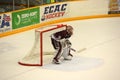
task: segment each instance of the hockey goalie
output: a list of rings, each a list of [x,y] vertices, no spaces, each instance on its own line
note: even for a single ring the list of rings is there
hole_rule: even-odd
[[[71,50],[71,45],[72,45],[70,41],[69,42],[69,38],[73,35],[73,27],[69,25],[63,25],[67,28],[66,29],[52,34],[51,37],[51,42],[53,46],[54,50],[55,48],[54,58],[53,56],[53,61],[51,61],[55,64],[60,64],[61,63],[60,58],[63,57],[65,61],[66,60],[71,60],[73,56],[70,52]]]

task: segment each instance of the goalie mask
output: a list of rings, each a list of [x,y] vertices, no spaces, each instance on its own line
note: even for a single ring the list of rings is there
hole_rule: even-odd
[[[73,27],[69,25],[65,27],[67,28],[66,29],[68,33],[72,35],[73,33]]]

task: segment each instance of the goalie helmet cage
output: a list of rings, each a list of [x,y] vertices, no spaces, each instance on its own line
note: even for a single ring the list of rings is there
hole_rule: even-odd
[[[53,55],[54,50],[51,43],[51,37],[50,39],[51,34],[52,34],[59,31],[64,30],[66,29],[66,25],[60,24],[58,25],[52,25],[36,29],[35,32],[35,39],[32,49],[28,52],[26,56],[21,59],[18,63],[25,66],[43,66],[43,62],[44,64],[43,59],[43,55],[47,55],[51,54],[51,51]]]

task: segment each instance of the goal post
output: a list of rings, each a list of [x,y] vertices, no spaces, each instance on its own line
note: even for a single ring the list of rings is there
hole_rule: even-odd
[[[52,47],[51,40],[51,35],[56,32],[63,30],[67,29],[66,28],[66,25],[60,24],[58,25],[51,25],[36,29],[35,32],[35,39],[34,44],[30,51],[18,62],[19,64],[27,66],[43,66],[44,62],[43,59],[44,57],[42,56],[54,54],[54,48]]]

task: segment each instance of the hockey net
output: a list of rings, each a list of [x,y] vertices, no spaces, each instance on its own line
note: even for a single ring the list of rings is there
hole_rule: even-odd
[[[51,36],[50,38],[51,34],[53,34],[54,33],[65,29],[65,26],[62,24],[58,24],[60,25],[52,25],[41,28],[36,29],[35,32],[35,39],[34,44],[30,52],[27,53],[26,56],[21,59],[18,63],[22,65],[29,66],[43,66],[44,60],[43,61],[44,57],[42,56],[46,56],[49,55],[54,54],[54,50],[52,45],[51,42]]]

